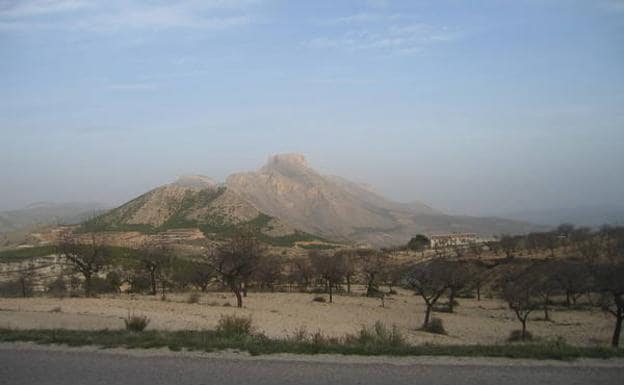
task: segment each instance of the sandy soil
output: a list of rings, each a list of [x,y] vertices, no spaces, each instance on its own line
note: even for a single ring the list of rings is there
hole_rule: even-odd
[[[320,331],[327,336],[339,336],[355,332],[363,325],[370,325],[379,320],[389,325],[396,324],[412,343],[431,342],[445,344],[492,344],[504,342],[509,333],[520,326],[513,313],[499,300],[483,299],[479,302],[473,299],[462,299],[454,314],[433,313],[442,320],[449,335],[435,335],[418,331],[424,317],[424,307],[421,300],[408,291],[400,291],[398,295],[387,298],[383,308],[379,299],[367,298],[359,294],[334,296],[334,304],[312,302],[314,295],[297,293],[250,293],[244,302],[245,308],[224,307],[224,303],[235,304],[234,298],[228,293],[202,293],[199,304],[186,304],[187,294],[169,294],[166,301],[148,296],[135,296],[121,295],[94,299],[76,298],[59,299],[43,297],[20,299],[0,298],[0,327],[19,328],[115,329],[124,327],[123,319],[129,312],[147,316],[152,320],[148,328],[169,330],[214,328],[222,314],[251,315],[257,329],[273,337],[287,336],[302,328],[310,332]],[[551,317],[554,322],[545,322],[536,319],[543,316],[542,312],[533,313],[527,327],[535,336],[553,339],[561,336],[569,343],[577,345],[608,345],[613,327],[613,318],[599,311],[561,311],[552,311]]]

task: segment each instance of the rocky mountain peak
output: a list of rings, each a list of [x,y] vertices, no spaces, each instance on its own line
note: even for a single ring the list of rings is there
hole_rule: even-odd
[[[206,176],[200,175],[188,175],[184,176],[180,176],[172,185],[179,187],[191,188],[196,189],[208,189],[214,188],[218,185],[214,180]]]
[[[288,153],[284,154],[277,154],[270,156],[266,164],[263,168],[263,170],[267,171],[274,170],[307,170],[309,167],[306,159],[304,155],[300,154],[292,153]]]

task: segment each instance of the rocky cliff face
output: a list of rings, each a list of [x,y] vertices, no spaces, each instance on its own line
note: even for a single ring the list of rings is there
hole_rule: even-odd
[[[310,168],[304,157],[298,154],[281,154],[270,157],[267,163],[259,171],[234,174],[227,179],[226,186],[251,203],[260,210],[272,216],[280,218],[305,231],[338,241],[354,241],[379,245],[388,245],[404,243],[417,232],[435,232],[468,231],[486,234],[496,234],[507,231],[512,232],[522,232],[528,230],[529,226],[504,220],[449,216],[420,202],[405,204],[393,202],[376,193],[369,188],[340,177],[322,175]]]

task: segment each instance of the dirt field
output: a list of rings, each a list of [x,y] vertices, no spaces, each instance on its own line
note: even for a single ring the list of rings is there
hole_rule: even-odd
[[[483,299],[479,302],[473,299],[460,299],[455,313],[434,313],[435,317],[442,318],[448,335],[435,335],[415,330],[422,324],[424,307],[421,300],[408,291],[399,291],[398,295],[387,298],[383,308],[379,299],[367,298],[358,293],[334,296],[334,304],[312,302],[314,295],[297,293],[250,293],[245,300],[243,309],[223,306],[225,303],[234,304],[234,299],[230,293],[202,293],[199,304],[186,304],[187,294],[170,294],[164,302],[158,297],[121,295],[94,299],[76,298],[59,299],[43,297],[22,299],[0,298],[0,327],[19,328],[115,329],[124,327],[123,319],[129,312],[147,316],[152,320],[148,328],[173,330],[186,329],[213,329],[222,314],[251,315],[257,329],[272,337],[292,335],[296,330],[304,328],[309,332],[320,331],[327,336],[340,336],[357,331],[362,325],[371,325],[376,321],[382,321],[388,325],[396,324],[412,343],[469,344],[490,344],[503,343],[511,331],[521,326],[514,315],[501,300]],[[559,337],[573,345],[609,345],[614,321],[611,317],[599,311],[570,311],[556,310],[551,313],[552,322],[536,320],[544,315],[541,311],[533,312],[527,328],[537,337],[553,339]]]

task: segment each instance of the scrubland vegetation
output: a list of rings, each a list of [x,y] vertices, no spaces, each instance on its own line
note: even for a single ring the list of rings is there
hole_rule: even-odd
[[[273,253],[251,233],[240,232],[222,244],[199,255],[179,257],[166,245],[148,245],[139,250],[120,251],[96,242],[78,244],[67,237],[55,250],[63,267],[63,274],[43,279],[41,271],[26,257],[20,268],[2,272],[1,295],[7,297],[25,297],[46,295],[56,297],[79,297],[151,295],[166,301],[179,293],[185,293],[181,302],[188,306],[224,307],[224,301],[201,302],[203,293],[230,291],[237,308],[245,308],[246,297],[261,296],[269,302],[272,294],[307,293],[306,306],[338,308],[348,299],[366,298],[366,307],[378,300],[376,314],[390,313],[396,307],[409,307],[410,320],[401,320],[402,326],[379,322],[373,317],[364,319],[352,327],[360,330],[338,336],[299,329],[291,334],[267,337],[262,326],[254,325],[254,308],[243,314],[224,313],[215,307],[214,312],[223,315],[212,331],[192,330],[182,331],[149,329],[153,324],[147,316],[138,314],[125,320],[128,331],[14,330],[0,330],[0,340],[16,340],[137,347],[164,346],[204,350],[235,348],[257,353],[282,352],[308,353],[492,355],[496,356],[572,358],[580,356],[622,356],[619,346],[624,315],[624,227],[609,227],[593,230],[563,225],[554,231],[517,236],[502,236],[496,241],[429,248],[425,236],[417,236],[405,247],[380,250],[364,248],[341,248],[333,250],[307,250],[305,255],[288,258]],[[497,301],[506,307],[495,311],[505,313],[517,324],[517,328],[486,344],[458,344],[445,340],[444,346],[414,345],[410,333],[431,333],[451,338],[460,334],[461,324],[445,324],[445,316],[464,311],[463,307],[469,302],[473,313],[486,317],[495,310],[479,305],[482,301]],[[611,319],[610,343],[599,346],[572,346],[554,335],[543,335],[549,325],[566,324],[567,314],[609,315]],[[278,313],[287,309],[276,308],[270,312]]]

